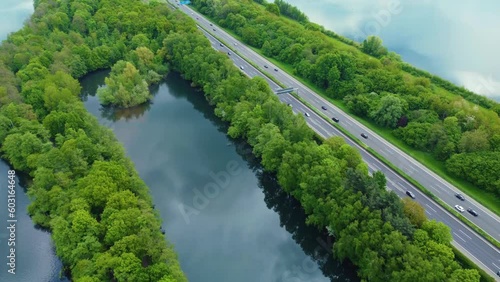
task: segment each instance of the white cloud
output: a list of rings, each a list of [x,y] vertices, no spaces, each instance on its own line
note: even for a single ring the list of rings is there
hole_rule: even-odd
[[[477,77],[492,77],[492,81],[500,81],[500,60],[497,49],[500,44],[500,18],[497,14],[500,10],[500,1],[492,0],[461,0],[459,3],[453,0],[432,1],[428,0],[400,0],[402,12],[391,15],[389,23],[385,25],[380,24],[377,35],[381,37],[389,49],[402,53],[405,60],[420,67],[466,87],[474,87]],[[380,14],[392,0],[318,0],[314,1],[288,0],[291,4],[296,6],[307,14],[312,21],[316,22],[337,33],[347,36],[353,36],[361,30],[365,35],[373,23],[377,21],[376,14]],[[485,92],[478,94],[500,97],[500,90],[494,87],[493,93],[489,94]]]
[[[21,0],[0,0],[0,41],[5,39],[9,33],[13,32],[19,29],[23,26],[24,20],[28,18],[33,12],[33,1]]]

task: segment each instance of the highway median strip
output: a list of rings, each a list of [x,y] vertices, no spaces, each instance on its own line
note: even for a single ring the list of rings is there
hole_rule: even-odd
[[[386,159],[374,150],[362,142],[356,137],[345,129],[332,121],[320,111],[302,98],[295,92],[290,93],[294,97],[344,134],[354,142],[363,148],[368,152],[381,161],[391,169],[417,188],[423,193],[433,200],[443,208],[449,212],[497,248],[500,248],[500,243],[484,231],[433,194],[422,185]],[[223,40],[217,36],[201,26],[198,26],[212,36],[235,54],[239,56],[249,64],[255,68],[261,73],[274,82],[282,88],[287,88],[281,82],[242,55]],[[455,253],[460,259],[464,263],[470,267],[478,270],[482,277],[483,281],[491,281],[492,277],[488,275],[484,270],[480,268],[471,261],[467,259],[466,255],[461,254],[458,250],[454,249]],[[318,139],[323,140],[326,139],[315,132]],[[234,37],[238,38],[238,37],[224,29],[224,31]],[[259,54],[262,55],[259,51],[252,48],[250,48]],[[297,79],[304,84],[309,85],[300,79]],[[274,62],[274,64],[282,66],[280,65],[282,64]]]
[[[352,134],[339,125],[333,122],[319,110],[311,105],[296,93],[292,93],[293,96],[302,103],[339,130],[355,142],[398,174],[420,190],[422,192],[433,200],[445,209],[463,222],[473,230],[490,242],[492,244],[498,248],[500,248],[500,243],[488,234],[483,230],[474,224],[465,217],[456,211],[451,207],[445,203],[422,185],[386,159],[381,155],[371,148],[362,142]]]
[[[422,185],[386,159],[374,150],[362,142],[356,137],[341,126],[333,122],[315,107],[310,104],[297,94],[293,92],[290,94],[293,96],[306,106],[350,138],[359,145],[381,161],[429,197],[472,229],[487,240],[489,242],[498,248],[500,248],[500,243],[480,228],[474,224],[465,217],[457,212],[451,207],[437,197]],[[286,87],[275,78],[263,70],[258,66],[252,62],[251,62],[245,57],[241,55],[228,44],[218,37],[200,26],[204,30],[226,46],[226,47],[232,51],[263,74],[284,89]],[[317,136],[322,138],[318,133]]]

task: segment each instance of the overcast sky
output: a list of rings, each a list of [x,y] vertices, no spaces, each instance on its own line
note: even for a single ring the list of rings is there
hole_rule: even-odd
[[[296,6],[307,14],[311,20],[320,24],[340,34],[358,39],[363,35],[374,33],[382,38],[386,46],[402,55],[405,60],[419,67],[444,77],[481,94],[500,100],[500,1],[496,0],[374,0],[314,0],[310,1],[296,0],[286,0]]]
[[[0,0],[0,41],[5,39],[9,33],[15,31],[19,29],[23,26],[24,21],[32,14],[33,10],[33,0]]]
[[[358,39],[370,34],[379,35],[390,49],[401,54],[405,60],[415,65],[466,87],[480,94],[500,99],[500,12],[500,0],[494,0],[375,0],[286,0],[290,3],[297,6],[308,15],[310,19],[340,34]],[[21,28],[24,21],[33,11],[32,0],[0,0],[0,40],[6,39],[7,33]]]

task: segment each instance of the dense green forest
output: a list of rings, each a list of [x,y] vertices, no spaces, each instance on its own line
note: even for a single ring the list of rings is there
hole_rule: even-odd
[[[450,83],[438,77],[417,69],[402,61],[398,55],[388,51],[377,37],[370,37],[361,44],[341,37],[308,20],[299,10],[280,0],[270,3],[263,1],[256,1],[264,6],[249,1],[221,0],[192,0],[193,4],[199,11],[213,19],[220,25],[231,30],[249,45],[258,48],[267,56],[291,66],[295,74],[309,81],[326,92],[329,97],[344,102],[353,114],[391,130],[394,135],[413,148],[432,154],[436,162],[443,163],[446,169],[452,176],[465,179],[477,187],[500,197],[500,104]],[[282,15],[300,22],[293,22],[277,15]]]
[[[116,76],[109,77],[107,84],[122,91],[134,90],[135,82],[142,83],[143,89],[149,83],[157,82],[168,69],[164,54],[160,49],[167,34],[184,30],[186,18],[169,10],[164,4],[146,4],[131,0],[88,0],[60,1],[35,1],[35,12],[23,29],[10,35],[0,48],[0,140],[2,156],[17,170],[29,174],[33,179],[27,190],[32,202],[28,209],[34,223],[51,230],[56,252],[74,281],[187,281],[181,269],[174,251],[166,242],[162,233],[159,216],[153,208],[148,189],[110,130],[100,126],[96,118],[87,112],[79,98],[80,86],[76,78],[95,70],[109,68],[115,64]],[[124,74],[136,79],[133,83],[118,79]],[[119,98],[128,101],[125,96]]]
[[[142,46],[129,53],[130,61],[119,60],[111,69],[110,77],[105,78],[106,87],[98,89],[97,95],[102,105],[110,105],[122,108],[127,108],[145,103],[152,98],[148,86],[153,83],[158,83],[168,71],[168,67],[161,64],[159,57],[155,57],[154,53],[146,47]]]
[[[232,137],[246,139],[266,170],[274,172],[282,188],[298,199],[308,215],[307,222],[321,229],[328,228],[335,238],[334,253],[339,259],[349,259],[359,267],[359,276],[370,281],[480,281],[476,270],[464,269],[456,262],[450,245],[451,237],[449,228],[441,223],[427,220],[422,208],[412,201],[402,202],[395,193],[386,190],[384,175],[378,172],[371,176],[359,153],[338,136],[318,143],[303,117],[294,115],[289,107],[281,103],[262,78],[250,79],[242,74],[225,54],[214,50],[192,20],[181,13],[168,10],[166,6],[154,3],[148,5],[132,0],[79,0],[54,2],[41,0],[36,2],[36,10],[28,24],[21,30],[9,36],[0,48],[0,141],[2,154],[17,170],[27,172],[33,179],[28,192],[33,201],[28,210],[36,223],[51,230],[57,254],[70,270],[74,281],[186,281],[175,255],[162,236],[158,215],[152,208],[148,190],[111,132],[98,124],[97,120],[85,110],[79,98],[80,85],[76,79],[91,71],[111,67],[121,60],[131,61],[140,71],[141,67],[136,58],[139,48],[147,48],[154,56],[146,70],[170,69],[179,72],[195,86],[200,87],[220,118],[230,124],[228,134]]]
[[[260,158],[264,169],[275,173],[282,188],[299,200],[308,216],[307,222],[321,229],[328,227],[335,237],[334,252],[339,259],[349,259],[359,267],[358,276],[372,281],[479,281],[477,270],[462,269],[454,259],[454,255],[450,246],[451,236],[449,228],[441,223],[427,220],[423,209],[413,202],[404,204],[395,193],[386,190],[384,175],[378,172],[369,177],[367,166],[357,150],[348,145],[338,136],[319,144],[315,141],[314,134],[301,115],[294,116],[289,107],[279,101],[263,78],[257,77],[251,80],[242,75],[224,53],[214,51],[207,40],[199,33],[185,35],[178,33],[168,37],[165,41],[166,53],[172,69],[181,72],[184,77],[203,90],[207,99],[214,105],[216,115],[230,123],[228,134],[234,138],[245,138],[252,147],[254,154]]]

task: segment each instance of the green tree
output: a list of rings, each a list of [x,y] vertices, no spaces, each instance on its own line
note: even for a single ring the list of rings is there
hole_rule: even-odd
[[[408,198],[404,198],[403,200],[404,210],[405,215],[409,218],[410,222],[419,228],[421,228],[423,224],[427,219],[424,208],[418,203]]]
[[[147,82],[143,79],[133,64],[123,61],[118,61],[113,67],[110,76],[105,79],[106,87],[98,90],[97,94],[101,103],[104,105],[112,105],[125,108],[145,103],[152,98],[148,88]]]
[[[459,147],[460,152],[470,153],[480,151],[485,151],[489,150],[490,146],[488,135],[486,131],[479,129],[478,130],[470,131],[465,132],[460,140]]]
[[[382,41],[379,37],[375,36],[368,36],[363,42],[361,46],[361,50],[365,53],[371,55],[375,57],[380,57],[388,54],[387,48],[384,47]]]
[[[271,13],[276,14],[274,15],[280,16],[280,10],[278,6],[274,3],[270,3],[266,4],[266,10]]]
[[[380,99],[379,104],[375,108],[369,115],[379,124],[383,126],[394,128],[396,127],[398,121],[403,115],[407,110],[407,103],[402,99],[393,94],[387,94]]]

